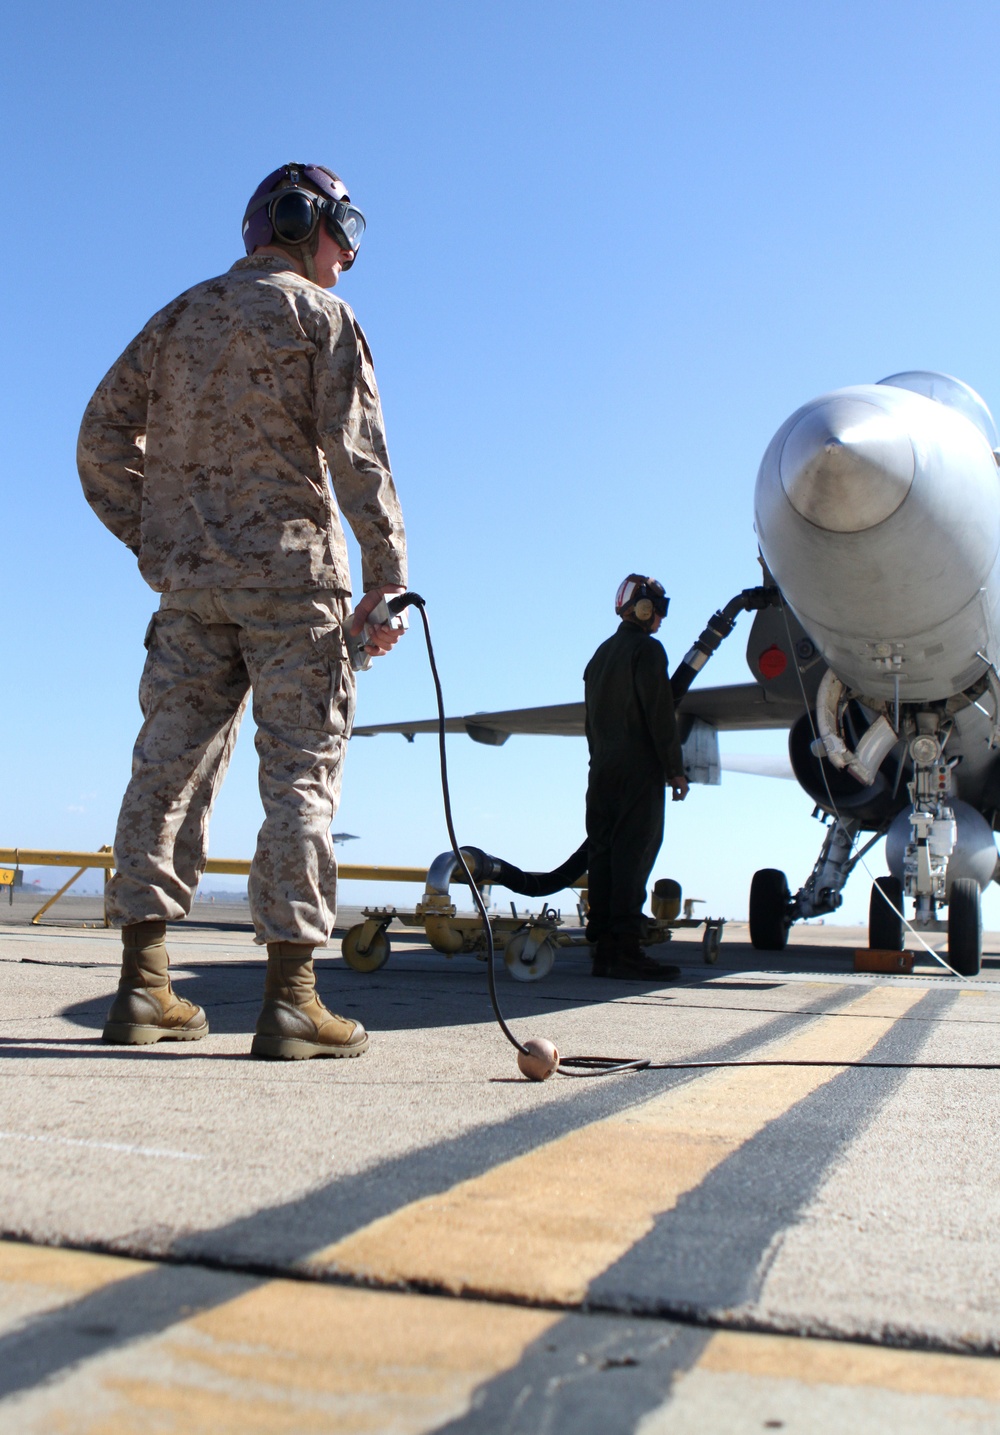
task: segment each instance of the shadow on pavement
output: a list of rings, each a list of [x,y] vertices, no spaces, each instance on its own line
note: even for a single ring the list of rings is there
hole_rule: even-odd
[[[411,1031],[478,1024],[491,1019],[484,964],[472,959],[450,963],[424,950],[422,971],[400,965],[367,975],[352,971],[338,959],[317,962],[317,987],[322,998],[333,1011],[362,1020],[371,1032]],[[679,980],[666,986],[653,982],[622,982],[591,978],[586,959],[580,959],[536,983],[513,982],[502,968],[497,975],[499,999],[506,1015],[516,1019],[635,998],[669,1000],[671,993],[704,983],[720,972],[697,965],[686,969]],[[176,992],[206,1009],[213,1034],[252,1034],[263,992],[263,962],[256,964],[219,963],[179,967],[172,980]],[[99,1035],[115,989],[114,973],[108,971],[106,997],[91,995],[60,1010],[59,1015],[79,1028]],[[49,1041],[32,1040],[25,1045],[44,1051]],[[50,1055],[66,1044],[54,1039]]]
[[[699,945],[679,943],[657,949],[655,955],[682,963],[682,978],[672,983],[617,982],[590,977],[587,951],[560,952],[553,973],[535,983],[513,982],[497,957],[498,994],[505,1014],[515,1020],[626,1000],[670,1002],[672,994],[712,983],[717,990],[761,992],[781,988],[783,973],[809,972],[835,979],[852,970],[853,949],[797,946],[780,953],[755,952],[742,945],[724,953],[719,966],[703,964]],[[474,1025],[491,1020],[484,963],[466,954],[450,961],[423,946],[414,949],[404,944],[381,970],[368,974],[354,972],[337,956],[317,959],[317,983],[321,997],[332,1010],[361,1020],[373,1032],[401,1032]],[[196,960],[185,966],[183,950],[176,954],[174,984],[178,993],[206,1008],[213,1034],[246,1036],[253,1031],[263,991],[264,960],[202,962]],[[59,1014],[73,1025],[98,1035],[116,984],[113,969],[108,969],[106,994],[67,1005]],[[69,1055],[68,1043],[37,1041],[7,1044],[7,1051],[54,1055],[60,1047]],[[992,956],[983,960],[991,975],[1000,965],[1000,958]],[[765,979],[746,979],[752,971]]]

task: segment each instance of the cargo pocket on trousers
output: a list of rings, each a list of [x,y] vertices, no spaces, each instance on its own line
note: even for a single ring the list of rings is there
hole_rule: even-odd
[[[300,722],[304,729],[337,736],[348,735],[353,721],[354,697],[353,675],[348,664],[341,630],[339,626],[314,635],[306,671],[302,675]]]
[[[138,692],[139,706],[144,718],[148,716],[154,704],[161,686],[157,678],[156,647],[156,630],[158,613],[154,612],[148,623],[143,640],[143,645],[146,651],[146,658],[140,678]]]

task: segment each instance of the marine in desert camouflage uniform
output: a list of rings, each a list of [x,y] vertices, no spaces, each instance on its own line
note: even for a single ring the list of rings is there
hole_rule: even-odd
[[[252,1049],[259,1056],[360,1055],[369,1040],[362,1025],[330,1014],[315,995],[312,950],[328,941],[335,919],[336,863],[330,833],[354,711],[355,685],[343,638],[352,592],[341,512],[361,545],[364,597],[357,610],[357,629],[383,594],[402,591],[406,581],[405,537],[385,441],[380,401],[367,341],[349,306],[328,291],[354,259],[364,222],[337,176],[316,166],[287,166],[265,179],[249,204],[243,232],[249,257],[183,294],[153,317],[104,378],[87,408],[79,438],[78,465],[86,497],[104,524],[138,556],[140,572],[162,599],[148,627],[140,697],[143,719],[115,838],[115,874],[106,890],[109,916],[123,928],[123,976],[103,1036],[113,1042],[200,1038],[208,1029],[204,1011],[171,992],[164,924],[187,916],[207,858],[208,820],[251,694],[264,816],[250,873],[249,898],[257,939],[269,947],[265,999]],[[299,240],[304,224],[281,225],[272,197],[304,215],[313,204],[313,228]],[[386,652],[398,634],[376,627],[369,651]]]

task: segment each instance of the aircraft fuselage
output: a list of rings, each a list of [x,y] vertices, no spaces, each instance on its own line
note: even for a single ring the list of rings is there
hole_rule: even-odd
[[[795,776],[836,823],[810,879],[789,904],[790,919],[834,910],[855,858],[849,856],[858,830],[888,831],[887,856],[900,892],[915,897],[918,920],[931,924],[936,904],[948,902],[958,881],[984,888],[998,864],[992,830],[1000,799],[1000,491],[996,433],[989,411],[972,389],[944,375],[912,373],[827,394],[799,408],[776,432],[761,462],[755,493],[755,521],[761,556],[785,599],[784,635],[771,614],[757,620],[776,641],[750,643],[759,680],[788,694],[791,675],[800,683],[805,713],[789,734]]]

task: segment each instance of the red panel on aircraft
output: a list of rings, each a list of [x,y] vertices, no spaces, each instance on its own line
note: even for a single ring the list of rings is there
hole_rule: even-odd
[[[760,654],[758,661],[759,671],[765,680],[777,679],[785,672],[787,665],[787,655],[777,644],[773,644]]]

